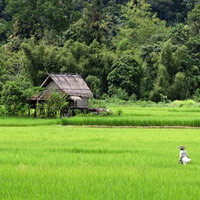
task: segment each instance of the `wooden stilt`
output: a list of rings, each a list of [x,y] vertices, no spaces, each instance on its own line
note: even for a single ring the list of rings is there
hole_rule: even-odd
[[[31,114],[30,109],[29,107],[28,109],[28,116],[29,118]]]

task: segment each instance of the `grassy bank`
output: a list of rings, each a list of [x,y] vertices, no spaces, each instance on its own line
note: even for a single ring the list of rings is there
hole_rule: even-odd
[[[136,200],[140,199],[145,200],[160,200],[170,199],[177,200],[181,199],[194,200],[200,195],[199,184],[200,180],[199,169],[200,163],[199,159],[200,155],[199,148],[200,138],[198,129],[183,130],[179,129],[137,129],[79,128],[75,128],[56,126],[41,126],[39,127],[1,127],[0,132],[0,185],[1,189],[0,192],[1,200],[45,200],[49,199],[60,200],[91,200],[95,199],[102,200]],[[178,164],[179,152],[177,147],[181,145],[185,145],[192,160],[190,164],[186,166]]]

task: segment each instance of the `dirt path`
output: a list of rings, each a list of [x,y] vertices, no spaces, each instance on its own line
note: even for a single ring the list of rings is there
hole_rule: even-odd
[[[196,127],[184,126],[114,126],[98,125],[63,125],[61,126],[74,127],[83,127],[98,128],[143,128],[150,129],[148,128],[157,129],[200,129],[200,127]]]

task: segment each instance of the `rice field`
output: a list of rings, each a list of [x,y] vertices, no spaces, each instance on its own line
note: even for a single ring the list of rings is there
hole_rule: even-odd
[[[6,117],[0,117],[0,126],[28,126],[61,125],[93,125],[116,126],[183,126],[200,127],[200,107],[195,107],[197,108],[191,107],[186,108],[184,107],[175,107],[177,108],[169,107],[150,107],[128,106],[117,106],[108,108],[113,112],[113,116],[97,116],[93,115],[85,116],[78,116],[69,118],[57,119],[46,119],[28,118]],[[118,110],[121,110],[123,114],[120,116],[117,115]]]
[[[61,123],[61,119],[44,119],[34,118],[30,118],[26,117],[28,118],[12,117],[0,117],[0,127],[3,126],[10,126],[8,127],[14,126],[18,126],[22,127],[29,126],[42,126],[47,125],[45,126],[50,125],[60,125]]]
[[[200,108],[189,108],[157,107],[145,107],[124,106],[120,107],[110,107],[114,114],[113,116],[88,116],[90,117],[82,116],[78,116],[71,118],[63,118],[60,122],[64,125],[95,125],[118,126],[183,126],[200,127]],[[123,113],[121,116],[117,116],[117,110],[121,110]]]
[[[200,129],[153,129],[137,128],[133,129],[129,128],[94,128],[74,127],[52,126],[29,126],[25,127],[0,127],[0,200],[7,200],[110,200],[178,200],[183,199],[192,200],[197,199],[200,195],[199,184],[200,186],[200,177],[199,173],[200,167],[200,153],[199,149],[200,137]],[[178,146],[185,145],[193,162],[185,166],[178,164],[179,154]]]

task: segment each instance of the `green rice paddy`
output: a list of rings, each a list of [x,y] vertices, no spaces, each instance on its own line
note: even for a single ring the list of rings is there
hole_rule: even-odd
[[[0,132],[0,199],[3,200],[63,200],[122,200],[126,199],[135,200],[164,200],[169,199],[176,200],[183,199],[192,200],[197,199],[200,195],[199,184],[200,186],[200,177],[199,173],[200,167],[200,153],[199,149],[200,137],[200,129],[150,129],[138,128],[134,129],[122,128],[87,128],[52,126],[34,126],[32,127],[1,127]],[[178,163],[179,155],[178,146],[185,145],[192,160],[191,163],[185,166]]]
[[[4,117],[0,117],[0,126],[33,126],[54,125],[93,125],[116,126],[183,126],[200,127],[200,107],[195,108],[191,107],[189,108],[185,108],[175,107],[177,108],[169,107],[149,107],[127,106],[122,106],[120,107],[109,107],[113,114],[112,116],[90,116],[92,115],[86,116],[78,116],[69,118],[55,119],[44,119],[24,118]],[[118,110],[122,110],[123,114],[120,116],[116,115]]]
[[[116,128],[121,126],[200,126],[200,108],[173,108],[165,107],[159,108],[143,107],[129,107],[112,107],[113,116],[80,116],[64,119],[43,119],[21,118],[0,118],[0,199],[3,200],[169,200],[178,200],[182,199],[195,200],[199,198],[200,194],[200,177],[199,173],[200,167],[200,153],[199,149],[200,137],[200,129],[196,128],[179,129],[165,128]],[[179,155],[178,146],[185,145],[192,162],[185,166],[178,163]],[[115,128],[98,128],[71,126],[60,126],[61,124],[66,125],[103,125],[115,127]],[[123,110],[123,116],[117,116],[116,114],[118,109]]]
[[[59,125],[61,124],[61,120],[59,119],[44,119],[32,118],[28,118],[12,117],[0,117],[0,127],[3,126],[10,126],[8,127],[14,126],[18,126],[22,127],[29,126],[36,126],[53,125]]]
[[[166,107],[162,108],[156,107],[157,108],[147,107],[137,107],[131,106],[127,107],[123,106],[123,107],[110,107],[114,114],[113,116],[91,116],[87,117],[83,116],[78,116],[71,118],[63,118],[61,122],[64,125],[96,125],[117,126],[183,126],[200,127],[200,108],[178,108]],[[119,109],[123,111],[123,116],[118,116],[115,114]]]

